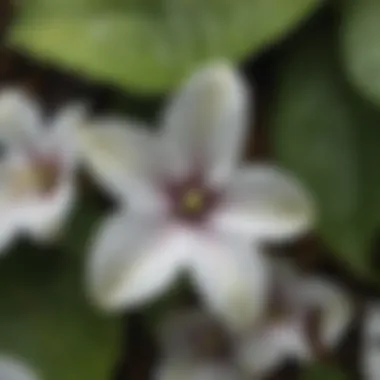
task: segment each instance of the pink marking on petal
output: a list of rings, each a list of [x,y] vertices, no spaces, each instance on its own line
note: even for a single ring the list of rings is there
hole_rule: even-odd
[[[35,171],[36,171],[39,184],[40,193],[42,197],[48,197],[52,195],[58,184],[60,176],[62,172],[62,160],[57,152],[43,153],[39,152],[35,150],[31,150],[27,153],[29,158]]]
[[[168,199],[172,216],[185,223],[196,224],[205,222],[211,213],[217,206],[221,197],[221,192],[211,188],[204,179],[200,172],[196,172],[184,180],[178,181],[169,180],[164,182],[163,187],[163,192]]]

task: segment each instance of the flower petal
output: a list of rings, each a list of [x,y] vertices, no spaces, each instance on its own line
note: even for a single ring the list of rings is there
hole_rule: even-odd
[[[12,242],[20,231],[17,221],[16,216],[12,209],[8,204],[0,207],[1,216],[0,221],[0,256],[6,253]]]
[[[55,114],[50,127],[49,133],[42,143],[45,144],[44,150],[56,154],[63,163],[65,170],[72,170],[76,162],[75,160],[77,157],[79,148],[77,138],[78,132],[83,126],[85,119],[85,114],[86,110],[84,104],[72,104],[61,109]]]
[[[38,378],[34,371],[21,361],[15,359],[7,356],[0,356],[0,379],[9,380],[37,380]]]
[[[135,306],[161,294],[168,288],[177,277],[184,264],[187,252],[192,249],[190,240],[185,233],[174,227],[165,225],[165,221],[149,218],[145,219],[129,213],[128,215],[118,215],[109,218],[101,229],[100,234],[96,237],[89,263],[88,283],[92,297],[102,307],[108,309],[118,309],[123,307]]]
[[[294,296],[299,298],[303,308],[313,309],[317,308],[322,311],[321,318],[321,342],[328,347],[333,348],[340,342],[353,318],[354,312],[353,304],[348,295],[340,287],[321,278],[310,278],[303,281],[301,280],[295,292]]]
[[[82,157],[85,163],[94,176],[94,178],[112,194],[120,198],[124,199],[130,195],[131,187],[136,194],[136,184],[145,182],[150,180],[153,174],[152,171],[157,162],[157,158],[155,155],[156,148],[154,144],[154,136],[145,131],[135,123],[131,123],[111,118],[98,119],[98,120],[91,125],[80,129],[78,136]]]
[[[3,90],[0,94],[0,141],[4,141],[18,147],[31,142],[37,142],[40,136],[42,121],[42,114],[41,107],[25,92],[19,89],[13,88],[9,88]]]
[[[163,136],[167,153],[165,162],[170,173],[176,177],[186,175],[196,167],[205,171],[206,177],[210,179],[211,184],[219,184],[224,182],[240,157],[242,140],[244,138],[246,123],[246,89],[238,75],[227,64],[217,63],[207,67],[193,75],[190,79],[174,98],[165,113]]]
[[[24,232],[40,242],[49,242],[58,236],[60,230],[73,207],[75,191],[73,184],[68,182],[60,186],[53,194],[35,198],[27,198],[20,204],[15,204],[16,211],[18,215],[18,223],[20,231]]]
[[[282,240],[296,237],[309,229],[314,219],[314,208],[311,198],[297,181],[275,167],[264,165],[251,165],[238,170],[226,192],[225,197],[219,210],[217,210],[213,218],[216,228],[253,238]]]
[[[191,257],[191,268],[195,284],[209,309],[218,316],[232,329],[239,330],[253,324],[261,315],[266,304],[269,278],[266,260],[258,250],[240,242],[235,242],[216,238],[204,241],[197,251]]]
[[[307,360],[311,359],[311,354],[305,334],[304,335],[302,320],[292,319],[276,321],[272,323],[267,323],[252,334],[242,340],[237,351],[237,359],[244,370],[255,378],[262,378],[268,376],[271,372],[276,370],[289,359]]]
[[[20,230],[19,220],[17,212],[17,205],[12,200],[13,189],[10,188],[10,172],[9,157],[8,157],[0,162],[0,231],[0,255],[6,253],[9,246]]]
[[[380,339],[380,304],[376,303],[369,304],[364,317],[362,345],[361,356],[361,370],[363,379],[370,380],[378,380],[380,377],[380,347],[379,343]]]

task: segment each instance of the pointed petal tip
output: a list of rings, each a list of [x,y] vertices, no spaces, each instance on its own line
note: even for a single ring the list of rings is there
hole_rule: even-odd
[[[208,62],[203,65],[203,68],[212,70],[216,72],[227,74],[234,72],[234,64],[226,59],[220,58],[221,59],[217,59]]]
[[[217,62],[210,63],[208,67],[208,70],[213,73],[215,79],[223,80],[227,80],[231,78],[235,73],[233,66],[228,62],[226,61],[215,61]]]
[[[90,304],[104,314],[111,316],[118,315],[129,310],[137,309],[144,306],[146,299],[142,297],[130,297],[130,299],[126,299],[120,292],[117,288],[99,289],[92,289],[92,293],[90,292],[87,293],[87,297],[89,304]]]
[[[15,114],[25,109],[33,108],[37,107],[33,100],[31,96],[25,89],[16,87],[8,87],[0,90],[0,118],[12,116],[11,113],[14,112]]]
[[[106,290],[101,288],[101,286],[96,286],[95,287],[93,283],[91,286],[88,286],[87,294],[86,294],[88,302],[96,308],[104,313],[111,314],[115,313],[121,309],[120,304],[115,303],[110,290]]]
[[[216,87],[216,89],[223,91],[234,89],[242,87],[242,81],[238,71],[233,64],[226,60],[218,60],[202,65],[199,69],[194,71],[192,75],[190,75],[190,82],[193,78],[195,83],[197,78],[201,82],[205,82]]]
[[[8,356],[0,355],[0,378],[6,380],[36,380],[40,378],[35,371],[21,359]]]
[[[62,116],[67,118],[71,120],[72,118],[76,118],[79,120],[83,120],[87,114],[89,109],[89,104],[84,101],[74,101],[76,102],[71,102],[64,105],[60,111],[60,113]]]
[[[62,107],[56,110],[54,122],[55,128],[58,129],[66,130],[68,129],[78,137],[80,132],[86,125],[87,121],[87,117],[89,110],[89,106],[86,102],[82,101],[74,101],[66,104]]]
[[[28,93],[25,89],[18,87],[4,87],[0,92],[0,100],[1,102],[6,101],[10,103],[12,102],[19,101],[23,101],[28,98],[30,97]]]
[[[221,86],[221,88],[227,88],[232,86],[236,86],[236,82],[240,82],[240,78],[238,72],[233,65],[226,61],[216,61],[218,62],[211,63],[207,66],[205,66],[204,71],[212,82]]]
[[[85,280],[85,294],[87,298],[88,302],[96,308],[106,313],[112,313],[120,309],[122,305],[116,300],[116,285],[113,276],[109,273],[105,273],[101,274],[98,270],[95,275],[94,268],[87,268],[88,270],[87,276]]]

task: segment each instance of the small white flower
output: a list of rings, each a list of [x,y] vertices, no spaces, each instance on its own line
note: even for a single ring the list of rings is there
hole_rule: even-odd
[[[280,280],[278,284],[282,293],[281,305],[285,308],[284,312],[275,318],[269,318],[265,320],[254,329],[251,334],[247,334],[237,342],[237,359],[242,367],[249,373],[258,378],[265,376],[276,370],[288,360],[307,361],[322,359],[315,356],[320,353],[315,351],[315,343],[322,347],[324,351],[331,352],[341,340],[353,317],[353,304],[347,294],[337,286],[321,278],[306,276],[302,277],[286,267],[286,271],[282,271]],[[319,323],[313,327],[315,336],[310,336],[310,316],[317,311]],[[314,342],[315,338],[319,342]]]
[[[34,371],[27,365],[24,362],[14,358],[6,356],[0,356],[0,380],[37,380],[39,379]]]
[[[380,377],[380,304],[376,303],[370,303],[364,316],[363,331],[360,365],[362,374],[364,380],[378,380]]]
[[[115,195],[124,207],[105,223],[95,241],[89,269],[89,286],[93,296],[102,307],[109,309],[135,306],[162,294],[183,270],[190,274],[195,286],[212,312],[217,314],[233,328],[241,328],[252,322],[260,314],[266,299],[268,269],[260,248],[261,243],[267,240],[293,238],[308,229],[312,220],[313,209],[309,198],[295,180],[272,166],[264,165],[240,164],[240,157],[246,133],[247,103],[247,91],[241,79],[226,64],[216,64],[195,74],[174,99],[164,114],[163,125],[158,134],[144,132],[131,123],[110,119],[100,120],[93,126],[83,130],[81,135],[83,155],[96,179]]]
[[[222,329],[215,319],[202,310],[193,309],[176,310],[168,314],[158,330],[158,340],[160,344],[161,362],[157,373],[168,379],[170,374],[178,371],[191,379],[194,368],[203,368],[216,363],[223,364],[240,377],[260,379],[266,378],[282,367],[288,359],[300,362],[307,362],[326,359],[316,350],[314,338],[319,340],[325,352],[331,353],[342,338],[353,318],[353,304],[342,289],[320,278],[302,277],[287,265],[276,272],[279,288],[276,295],[275,315],[271,308],[261,321],[240,334],[234,334]],[[308,327],[310,312],[319,311],[320,323],[316,326],[315,336],[311,336]]]
[[[246,337],[243,342],[239,342],[241,346],[238,351],[238,361],[244,370],[258,378],[265,376],[280,368],[287,360],[297,360],[299,361],[310,360],[311,356],[310,350],[303,326],[301,320],[293,319],[284,320],[274,322],[263,326],[252,334]]]
[[[59,229],[72,204],[74,187],[75,142],[74,137],[80,120],[81,113],[77,107],[66,108],[56,116],[54,120],[48,123],[44,122],[41,108],[23,91],[15,89],[8,89],[0,93],[0,142],[4,150],[0,163],[0,249],[4,250],[18,234],[24,234],[39,240],[45,240],[51,238]]]

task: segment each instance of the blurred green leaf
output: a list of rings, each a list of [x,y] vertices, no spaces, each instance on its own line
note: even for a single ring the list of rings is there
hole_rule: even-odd
[[[121,324],[118,318],[104,316],[89,304],[84,293],[83,248],[92,224],[89,219],[95,219],[95,211],[89,211],[90,205],[84,207],[81,201],[82,215],[77,214],[70,226],[71,236],[75,237],[77,244],[68,242],[68,252],[58,249],[39,249],[23,244],[3,258],[0,264],[0,353],[22,358],[40,373],[43,379],[65,380],[69,379],[92,380],[110,380],[120,355],[121,343]]]
[[[344,62],[350,81],[366,96],[378,105],[380,105],[380,23],[380,2],[377,0],[349,0],[344,2],[342,7],[343,19],[340,35],[343,47],[343,52]]]
[[[301,380],[348,380],[348,376],[344,372],[338,368],[322,364],[314,364],[307,369],[301,376]]]
[[[380,114],[361,99],[352,93],[342,77],[336,54],[337,50],[334,41],[331,37],[333,32],[330,27],[323,26],[304,35],[284,57],[275,84],[276,94],[273,106],[273,115],[272,122],[275,152],[281,163],[299,175],[315,196],[320,214],[318,228],[320,233],[342,260],[347,263],[358,273],[364,275],[374,274],[371,258],[371,248],[372,240],[380,224],[380,172],[378,164],[380,160]]]
[[[321,4],[321,0],[152,0],[29,0],[21,4],[19,14],[10,30],[8,41],[10,45],[41,59],[84,74],[102,81],[142,92],[160,92],[174,85],[201,62],[208,59],[225,57],[236,61],[258,51],[277,40],[294,28],[306,17]]]

